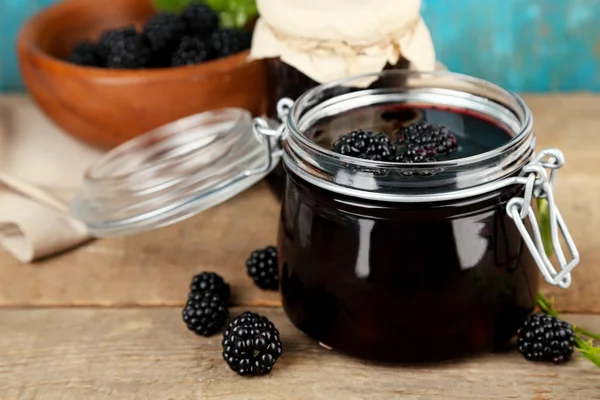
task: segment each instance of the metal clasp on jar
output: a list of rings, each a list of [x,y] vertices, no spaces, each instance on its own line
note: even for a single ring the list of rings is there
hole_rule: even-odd
[[[258,117],[253,119],[252,126],[253,133],[258,141],[265,144],[267,163],[259,170],[248,171],[250,174],[261,173],[268,171],[272,168],[274,159],[280,157],[283,151],[280,145],[277,150],[273,150],[272,138],[281,141],[285,139],[285,120],[293,105],[294,101],[288,98],[284,98],[278,101],[277,108],[278,118],[281,122],[276,129],[271,128],[265,119]]]
[[[567,289],[571,283],[571,272],[580,261],[580,256],[572,238],[555,202],[553,190],[553,186],[557,171],[564,165],[564,155],[557,149],[548,149],[542,151],[527,165],[523,169],[523,175],[520,182],[525,185],[525,192],[523,197],[516,197],[510,200],[507,205],[507,213],[512,218],[546,281],[551,284]],[[553,250],[560,265],[558,269],[553,266],[546,253],[539,225],[531,205],[533,197],[544,199],[548,202],[550,234]],[[571,260],[567,262],[561,243],[561,234],[571,255]],[[523,221],[528,218],[530,222],[533,235],[532,239]],[[550,171],[549,177],[546,170]]]

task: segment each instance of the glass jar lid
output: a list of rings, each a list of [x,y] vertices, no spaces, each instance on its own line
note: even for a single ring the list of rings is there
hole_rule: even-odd
[[[135,138],[108,152],[90,167],[85,174],[83,187],[71,205],[71,214],[86,225],[92,235],[99,237],[131,234],[172,224],[219,204],[236,195],[260,180],[274,168],[280,155],[272,150],[276,144],[276,139],[253,134],[251,114],[246,109],[226,108],[193,115],[158,128]]]

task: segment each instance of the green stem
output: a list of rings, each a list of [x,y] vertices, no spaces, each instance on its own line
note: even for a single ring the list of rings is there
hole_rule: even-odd
[[[574,326],[574,328],[575,332],[576,332],[587,337],[595,340],[600,341],[600,334],[595,333],[580,327]]]
[[[577,350],[586,358],[591,361],[597,366],[600,367],[600,348],[593,347],[593,345],[584,341],[580,338],[576,337],[575,342]]]
[[[552,316],[558,318],[558,313],[554,310],[551,302],[547,299],[545,297],[541,292],[538,292],[537,297],[537,303],[540,308],[544,313]]]
[[[549,205],[547,199],[543,198],[537,198],[537,206],[539,226],[543,244],[547,256],[550,257],[553,255],[553,246],[550,225]]]

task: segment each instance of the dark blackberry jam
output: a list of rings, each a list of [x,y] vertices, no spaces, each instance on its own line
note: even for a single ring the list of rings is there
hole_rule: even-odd
[[[533,307],[537,287],[538,271],[514,224],[505,211],[506,202],[517,193],[513,189],[449,204],[393,204],[361,200],[337,195],[311,185],[289,173],[283,202],[279,235],[281,287],[285,311],[297,327],[312,337],[338,350],[363,358],[391,361],[428,361],[456,357],[501,346],[511,338]]]
[[[532,157],[534,141],[528,109],[512,94],[478,80],[442,73],[434,75],[392,71],[380,74],[374,84],[358,87],[349,82],[324,85],[308,92],[293,105],[287,127],[289,133],[284,143],[286,176],[278,243],[283,307],[293,323],[311,337],[339,351],[367,359],[401,362],[419,362],[449,359],[504,346],[533,309],[540,273],[513,220],[506,214],[507,202],[524,193],[521,184],[497,185],[511,180]],[[459,140],[459,150],[428,164],[399,164],[359,159],[332,152],[332,144],[342,135],[359,128],[392,134],[395,130],[418,121],[444,125],[453,131]],[[397,77],[408,78],[400,85]]]

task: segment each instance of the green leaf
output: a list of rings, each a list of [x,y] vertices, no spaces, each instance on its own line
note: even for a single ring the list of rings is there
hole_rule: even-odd
[[[188,5],[195,2],[203,2],[220,14],[221,26],[228,28],[243,28],[247,23],[258,15],[258,9],[255,0],[153,0],[155,7],[160,11],[164,11],[177,12],[182,10]]]
[[[543,198],[537,198],[537,204],[539,223],[540,230],[545,252],[548,257],[552,256],[554,251],[553,247],[551,231],[550,226],[550,219],[548,201]]]
[[[159,11],[178,12],[185,8],[188,4],[192,2],[192,0],[152,0],[155,8]]]

